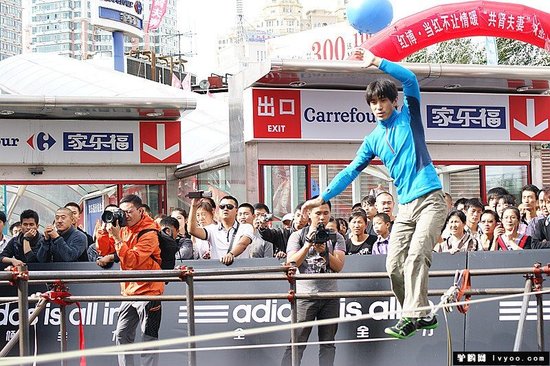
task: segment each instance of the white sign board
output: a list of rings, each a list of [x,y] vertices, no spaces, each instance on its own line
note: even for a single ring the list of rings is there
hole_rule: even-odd
[[[364,43],[370,36],[367,34],[360,34],[347,22],[342,22],[305,31],[266,40],[269,59],[289,59],[312,60],[343,60],[347,59],[353,49]]]
[[[92,0],[90,9],[91,13],[91,23],[101,27],[109,31],[121,31],[127,34],[142,38],[144,29],[143,18],[144,4],[139,0]]]
[[[176,165],[181,163],[181,130],[180,121],[161,122],[157,121],[146,121],[142,122],[130,121],[88,121],[44,120],[12,120],[6,119],[0,121],[2,125],[2,135],[0,139],[0,164],[14,165],[130,165],[151,164]]]
[[[245,132],[245,140],[272,139],[331,140],[360,141],[376,127],[376,120],[365,100],[364,91],[263,89],[255,88],[247,91],[245,107],[250,110],[245,112],[250,122]],[[550,141],[550,131],[548,123],[550,116],[550,96],[535,96],[483,94],[424,93],[421,98],[421,110],[427,142],[446,142],[453,141],[476,142],[538,141]],[[403,105],[400,97],[399,106]]]

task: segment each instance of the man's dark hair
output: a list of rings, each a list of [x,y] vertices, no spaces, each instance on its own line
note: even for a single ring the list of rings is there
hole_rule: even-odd
[[[471,198],[466,201],[464,205],[465,210],[467,210],[471,207],[473,207],[478,208],[482,210],[485,208],[481,201],[479,199],[475,198]]]
[[[80,205],[78,203],[74,202],[70,201],[72,202],[68,202],[64,207],[66,208],[73,207],[77,208],[78,212],[80,213],[82,212],[81,209]]]
[[[263,209],[267,213],[269,214],[270,212],[269,207],[263,203],[257,203],[253,206],[254,210],[252,211],[259,209]],[[243,205],[239,206],[240,207]]]
[[[153,216],[152,211],[149,205],[145,204],[142,204],[141,207],[143,208],[145,213],[151,217]]]
[[[332,209],[330,200],[326,201],[323,201],[325,202],[323,203],[328,205],[330,210]],[[310,199],[315,199],[319,197],[319,195],[315,195],[317,196],[314,196]]]
[[[240,206],[239,205],[238,200],[234,197],[230,195],[226,195],[221,198],[219,202],[223,201],[224,200],[232,200],[235,204],[236,207]]]
[[[539,191],[538,187],[532,184],[526,184],[528,185],[524,185],[521,190],[522,194],[525,191],[529,191],[534,193],[537,198]]]
[[[392,81],[388,79],[379,79],[372,82],[367,86],[366,93],[366,100],[369,105],[374,98],[380,99],[384,98],[388,98],[392,102],[396,101],[398,97],[398,92],[396,84]]]
[[[389,215],[385,213],[381,212],[382,213],[378,213],[372,218],[378,218],[382,219],[384,223],[391,223],[391,219]]]
[[[468,202],[468,199],[464,197],[457,199],[454,203],[454,208],[456,208],[461,204],[463,204],[465,207],[467,200]]]
[[[141,208],[143,205],[142,199],[138,196],[133,194],[130,194],[125,196],[121,199],[120,204],[125,203],[129,203],[133,204],[136,208]]]
[[[352,207],[351,210],[352,212],[358,209],[362,209],[362,205],[361,202],[357,202],[359,203],[355,203]]]
[[[294,212],[299,211],[301,211],[302,205],[303,207],[304,202],[300,202],[295,208]]]
[[[239,209],[245,207],[243,208],[248,208],[253,216],[255,208],[255,206],[254,206],[249,203],[246,202],[241,204],[238,207]]]
[[[375,205],[376,201],[376,197],[373,195],[368,195],[364,197],[363,197],[361,201],[361,204],[365,202],[369,205],[371,206]]]
[[[167,216],[161,219],[159,225],[162,227],[160,228],[167,226],[172,226],[178,230],[179,230],[179,221],[176,219],[170,216]]]
[[[20,222],[23,222],[24,219],[34,219],[36,224],[38,225],[39,223],[39,217],[37,212],[33,210],[29,209],[28,209],[21,212],[20,217]]]
[[[7,220],[5,213],[2,211],[0,211],[0,221],[1,221],[5,224]]]
[[[22,222],[18,221],[14,223],[9,226],[9,230],[10,234],[14,235],[13,234],[13,229],[17,227],[21,227],[21,223]]]

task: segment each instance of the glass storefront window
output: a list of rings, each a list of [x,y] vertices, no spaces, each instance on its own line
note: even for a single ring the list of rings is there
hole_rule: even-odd
[[[110,203],[117,204],[117,186],[112,184],[67,184],[45,185],[9,185],[3,186],[2,205],[4,210],[8,216],[7,227],[11,224],[18,221],[21,212],[27,209],[32,209],[38,213],[40,230],[42,231],[45,226],[52,223],[55,216],[55,212],[58,208],[63,207],[69,202],[73,202],[78,203],[81,207],[82,213],[77,224],[90,234],[93,234],[95,222],[100,216],[104,206]],[[93,207],[97,211],[95,216],[89,216],[87,210],[90,206],[88,202],[92,200],[99,205]]]
[[[134,194],[138,196],[142,199],[143,203],[148,205],[151,209],[152,214],[155,215],[162,213],[164,210],[164,191],[163,186],[159,185],[149,184],[145,185],[135,184],[129,185],[123,185],[122,190],[122,197],[129,194]]]
[[[375,195],[382,191],[390,191],[390,180],[384,168],[379,165],[373,165],[364,170],[351,185],[348,186],[342,193],[331,199],[332,209],[332,214],[335,218],[342,217],[347,219],[350,215],[352,206],[356,203],[360,202],[362,198],[370,194]],[[311,165],[311,188],[312,196],[320,194],[320,187],[326,187],[331,181],[346,165],[341,164],[323,165],[317,165]]]
[[[436,169],[443,186],[443,191],[450,193],[454,201],[460,198],[481,198],[481,188],[480,184],[481,180],[480,175],[480,165],[436,165]]]
[[[528,169],[525,165],[515,166],[508,165],[504,166],[486,166],[485,171],[486,179],[485,192],[494,187],[504,187],[510,194],[515,196],[519,201],[521,198],[521,187],[528,183]]]
[[[179,207],[189,210],[191,200],[185,197],[188,192],[201,190],[206,191],[211,191],[213,199],[217,203],[222,197],[230,194],[230,190],[229,167],[226,166],[221,168],[199,173],[199,174],[184,178],[179,180],[178,185],[178,199],[180,203]]]
[[[264,181],[264,202],[271,210],[274,216],[280,219],[287,213],[292,213],[298,204],[306,200],[306,167],[299,165],[272,165],[263,167]]]

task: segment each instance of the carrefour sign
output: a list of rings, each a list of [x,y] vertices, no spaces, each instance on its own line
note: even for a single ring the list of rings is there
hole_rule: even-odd
[[[143,13],[144,7],[142,1],[138,0],[92,0],[91,6],[92,20],[92,24],[96,25],[109,31],[121,31],[129,35],[136,36],[142,38],[144,25],[143,22]]]
[[[245,140],[282,139],[362,141],[364,137],[374,130],[377,124],[376,118],[365,101],[364,91],[272,89],[254,88],[247,90],[246,104],[247,114],[251,119],[245,130]],[[476,94],[428,93],[422,95],[420,107],[426,140],[432,142],[464,141],[469,142],[550,141],[549,119],[550,113],[550,96]],[[401,95],[398,104],[403,104]]]

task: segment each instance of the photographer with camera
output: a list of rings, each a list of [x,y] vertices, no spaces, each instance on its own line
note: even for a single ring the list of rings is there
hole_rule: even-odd
[[[294,262],[302,274],[339,272],[343,269],[346,249],[344,239],[341,234],[324,229],[331,216],[331,203],[327,201],[319,205],[313,206],[309,212],[310,225],[292,233],[289,239],[287,249],[287,263]],[[310,300],[302,299],[296,300],[298,322],[335,318],[339,317],[339,299],[335,298]],[[297,282],[297,293],[337,292],[337,281],[332,279],[316,279],[314,280],[301,280]],[[319,365],[334,365],[335,351],[334,344],[320,344],[319,359]],[[337,330],[338,324],[318,325],[318,335],[319,341],[334,341]],[[295,330],[297,335],[296,342],[303,343],[307,342],[312,329],[311,326]],[[285,351],[281,365],[286,366],[291,365],[292,357],[292,349],[289,345]],[[306,346],[297,346],[298,358],[300,362]]]
[[[120,209],[115,204],[110,204],[105,207],[100,220],[97,220],[94,230],[94,235],[95,241],[93,247],[88,249],[88,256],[90,260],[96,262],[97,265],[103,268],[108,269],[112,267],[113,263],[118,263],[119,259],[114,246],[114,239],[109,234],[107,230],[107,224],[112,222],[114,218],[112,214]]]
[[[258,203],[254,205],[256,218],[258,216],[258,224],[257,229],[263,240],[273,243],[274,256],[279,259],[286,257],[286,251],[288,239],[293,232],[299,230],[307,224],[307,217],[301,215],[301,204],[298,205],[295,210],[294,217],[289,228],[285,227],[279,228],[273,228],[269,227],[269,223],[272,217],[268,207],[262,203]]]
[[[254,206],[248,203],[243,203],[239,205],[237,217],[238,222],[241,224],[247,223],[253,225],[254,231],[254,237],[250,246],[250,258],[273,258],[273,244],[261,238],[257,231],[258,224],[265,219],[265,216],[256,216],[254,213]]]
[[[147,215],[143,210],[141,197],[131,194],[123,197],[120,203],[120,209],[113,212],[105,211],[102,219],[108,223],[106,228],[113,240],[116,252],[120,260],[121,270],[160,270],[161,259],[157,228],[152,218]],[[161,302],[157,300],[150,301],[123,301],[120,306],[118,319],[115,334],[115,340],[117,345],[133,343],[137,326],[143,331],[142,340],[144,342],[157,340],[161,321]],[[151,282],[136,281],[121,283],[121,292],[123,296],[133,296],[146,295],[151,296],[162,295],[164,291],[164,282]],[[141,355],[142,364],[153,365],[158,365],[158,353],[145,353]],[[124,355],[122,354],[118,356],[119,366],[134,365],[133,354]],[[140,231],[146,231],[141,236]]]
[[[56,210],[54,225],[47,225],[44,230],[44,239],[37,254],[38,260],[43,263],[50,262],[66,262],[87,261],[87,239],[86,235],[74,227],[75,219],[72,211],[68,208],[63,207]]]
[[[219,212],[218,217],[220,222],[216,225],[209,225],[205,227],[200,227],[197,222],[196,211],[201,202],[200,198],[195,195],[196,192],[192,192],[187,196],[192,198],[188,224],[188,232],[193,236],[199,239],[208,241],[210,252],[210,258],[219,260],[226,265],[231,265],[234,261],[236,257],[249,258],[249,246],[254,238],[254,231],[252,225],[245,223],[241,224],[236,220],[237,216],[238,202],[236,198],[232,196],[223,196],[218,205]]]

